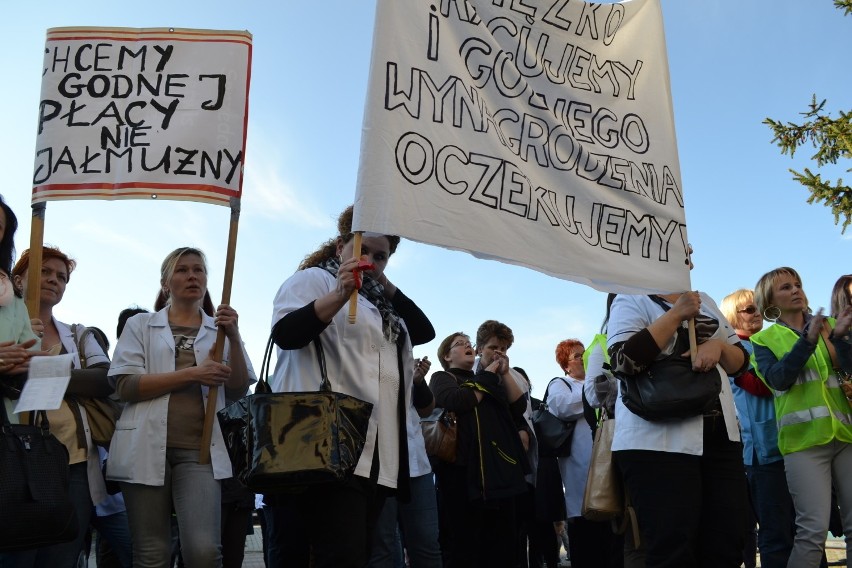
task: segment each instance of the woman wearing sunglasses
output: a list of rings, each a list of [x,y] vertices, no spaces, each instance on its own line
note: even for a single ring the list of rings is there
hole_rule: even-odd
[[[758,544],[762,568],[785,568],[793,545],[794,526],[794,507],[786,482],[783,458],[778,447],[778,432],[772,393],[755,374],[754,367],[750,368],[737,377],[731,379],[734,399],[740,421],[744,461],[751,499],[760,529],[758,533]],[[740,289],[723,298],[719,308],[732,326],[746,349],[751,353],[752,347],[749,338],[763,328],[762,315],[755,305],[753,290]]]

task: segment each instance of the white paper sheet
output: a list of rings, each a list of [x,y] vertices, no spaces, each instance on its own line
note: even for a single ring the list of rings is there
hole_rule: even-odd
[[[72,354],[51,356],[37,356],[30,359],[29,370],[29,375],[15,409],[15,413],[36,410],[53,410],[59,408],[70,380],[73,358]]]

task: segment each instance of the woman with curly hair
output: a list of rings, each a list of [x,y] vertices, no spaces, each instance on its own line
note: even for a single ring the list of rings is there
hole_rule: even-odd
[[[415,363],[411,346],[426,343],[434,337],[433,327],[421,309],[388,279],[385,269],[401,238],[391,235],[363,235],[360,257],[354,254],[353,209],[351,205],[338,216],[338,234],[304,259],[298,270],[282,284],[274,300],[272,335],[279,349],[275,371],[269,382],[275,392],[317,391],[322,380],[314,342],[320,342],[333,390],[373,403],[364,448],[352,475],[341,483],[312,486],[299,495],[271,499],[268,521],[272,535],[269,552],[271,565],[303,565],[308,546],[314,567],[362,567],[368,561],[374,526],[386,496],[395,495],[407,501],[413,480],[423,481],[429,466],[425,459],[412,470],[408,453],[408,406],[419,408],[431,404],[433,396],[424,381],[414,382]],[[357,291],[357,319],[349,324],[347,305],[353,291]],[[304,542],[293,542],[292,528],[304,530]],[[297,545],[297,552],[286,551],[287,545]]]

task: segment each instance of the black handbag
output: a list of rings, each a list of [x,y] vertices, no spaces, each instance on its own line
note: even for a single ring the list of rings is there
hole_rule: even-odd
[[[313,341],[322,378],[319,392],[271,392],[267,380],[270,358],[274,343],[270,336],[255,392],[217,412],[223,436],[231,459],[234,477],[247,487],[258,493],[272,492],[345,479],[355,468],[362,452],[373,404],[345,394],[333,392],[328,378],[322,346],[318,338]]]
[[[655,361],[642,372],[632,375],[616,373],[621,385],[622,400],[628,410],[648,421],[676,421],[708,413],[717,406],[723,378],[717,368],[703,372],[693,370],[690,358],[681,355],[689,349],[688,333],[682,326],[677,329],[677,337],[672,354],[665,358]],[[650,297],[667,311],[670,307],[654,296]]]
[[[4,401],[0,399],[2,410],[2,446],[0,450],[0,534],[0,551],[7,552],[37,548],[73,540],[78,535],[78,522],[69,494],[69,456],[66,447],[50,433],[48,420],[45,411],[38,411],[34,424],[10,424]]]
[[[547,401],[550,383],[548,384],[541,404],[533,413],[532,420],[539,449],[539,454],[544,457],[566,457],[570,456],[573,435],[577,420],[562,420],[551,413],[548,408]],[[572,390],[571,384],[560,376],[550,381],[561,380]]]

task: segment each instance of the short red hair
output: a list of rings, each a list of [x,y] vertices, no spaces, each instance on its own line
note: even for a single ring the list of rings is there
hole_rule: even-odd
[[[555,354],[556,360],[563,372],[568,366],[570,357],[577,346],[584,350],[582,342],[576,339],[567,339],[560,342],[556,347]]]
[[[67,271],[68,281],[70,281],[70,276],[76,266],[76,261],[72,259],[56,247],[46,246],[42,246],[42,263],[51,259],[59,259],[65,266]],[[25,249],[12,270],[12,275],[23,277],[23,274],[28,271],[30,258],[30,249]],[[40,274],[40,272],[35,273]]]

